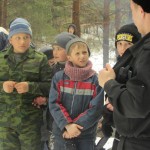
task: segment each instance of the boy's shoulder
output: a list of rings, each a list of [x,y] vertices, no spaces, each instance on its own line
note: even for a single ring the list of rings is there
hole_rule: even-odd
[[[65,73],[64,74],[64,70],[59,70],[61,71],[56,72],[54,76],[61,77],[59,78],[64,77]]]
[[[56,81],[57,79],[57,81],[66,79],[66,74],[65,76],[64,70],[59,70],[61,71],[56,72],[53,77]]]
[[[36,52],[34,53],[40,56],[45,56],[43,53],[36,50],[33,50]]]
[[[36,50],[31,48],[32,49],[31,52],[32,50],[31,54],[31,56],[33,51],[35,57],[42,58],[43,60],[44,57],[47,58],[45,54]]]

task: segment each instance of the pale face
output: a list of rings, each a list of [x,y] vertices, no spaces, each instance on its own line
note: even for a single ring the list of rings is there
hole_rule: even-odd
[[[141,34],[145,34],[144,31],[143,25],[144,19],[143,21],[144,13],[144,12],[142,8],[131,0],[130,1],[130,6],[132,13],[132,18],[135,24],[138,29],[138,30]]]
[[[14,48],[14,52],[17,53],[24,53],[28,50],[29,46],[30,48],[31,38],[29,34],[22,33],[18,33],[20,34],[16,34],[12,36],[9,40],[10,44],[12,44],[13,48]]]
[[[54,45],[53,48],[53,55],[56,63],[57,62],[63,62],[67,61],[67,55],[65,49],[57,45]]]
[[[133,43],[125,41],[118,41],[116,46],[117,48],[117,49],[119,56],[122,56],[127,49],[133,45]]]
[[[74,32],[74,28],[72,27],[70,27],[68,31],[68,32],[73,34]]]
[[[71,63],[72,62],[73,65],[77,67],[81,68],[86,66],[89,59],[89,55],[87,47],[84,48],[84,49],[81,47],[76,46],[71,50],[71,54],[69,56],[68,54],[68,59]]]

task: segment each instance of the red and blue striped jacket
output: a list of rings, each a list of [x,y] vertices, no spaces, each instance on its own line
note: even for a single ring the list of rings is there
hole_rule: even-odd
[[[73,81],[69,80],[69,77],[63,72],[65,71],[58,71],[54,76],[51,83],[51,87],[49,97],[49,108],[52,115],[54,119],[54,124],[55,124],[54,128],[58,128],[59,132],[63,131],[65,126],[69,123],[73,122],[83,127],[83,133],[89,134],[88,133],[88,129],[90,129],[89,133],[91,133],[91,128],[94,128],[93,132],[95,132],[96,127],[97,123],[101,116],[102,106],[103,108],[104,96],[103,89],[99,86],[98,81],[97,75],[96,74],[89,78],[89,79],[82,81]]]

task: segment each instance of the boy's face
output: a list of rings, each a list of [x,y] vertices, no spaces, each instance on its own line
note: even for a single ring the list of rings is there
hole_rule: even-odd
[[[73,34],[74,32],[74,28],[72,27],[70,27],[68,32]]]
[[[17,34],[16,34],[12,36],[9,40],[10,44],[12,44],[13,48],[14,48],[14,52],[17,53],[25,53],[30,46],[31,38],[29,34],[21,33]]]
[[[70,53],[71,54],[67,56],[69,61],[73,63],[73,65],[77,67],[82,68],[86,66],[89,59],[89,54],[87,46],[85,46],[83,47],[85,48],[76,46],[72,48]]]
[[[67,55],[65,49],[57,45],[53,45],[53,56],[55,60],[55,62],[63,62],[67,61]]]
[[[125,41],[118,41],[116,46],[117,48],[117,49],[119,56],[122,56],[127,49],[133,45],[133,43]]]

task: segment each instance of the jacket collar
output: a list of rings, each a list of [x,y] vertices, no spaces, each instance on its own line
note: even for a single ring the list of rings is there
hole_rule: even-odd
[[[27,51],[24,57],[25,59],[26,57],[29,58],[33,59],[35,56],[34,49],[30,47]],[[5,55],[4,54],[4,58],[8,58],[8,56],[12,55],[13,51],[13,47],[11,45],[9,48],[8,46],[8,50],[7,48]]]
[[[134,57],[136,57],[141,50],[142,49],[148,48],[150,50],[149,44],[146,43],[150,43],[150,32],[147,34],[140,40],[135,44],[129,48],[129,50],[133,56]]]

